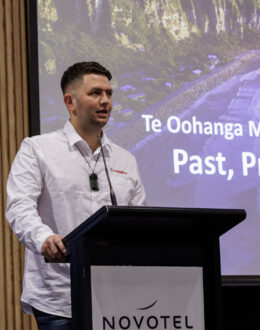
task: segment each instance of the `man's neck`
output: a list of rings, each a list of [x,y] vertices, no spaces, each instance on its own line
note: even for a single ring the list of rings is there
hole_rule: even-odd
[[[92,151],[93,154],[96,150],[97,150],[100,145],[99,141],[97,136],[101,134],[102,133],[98,132],[94,135],[89,135],[81,136],[88,144]]]
[[[72,124],[77,132],[81,137],[81,138],[87,142],[93,153],[97,150],[100,145],[98,138],[98,135],[102,136],[102,129],[93,129],[83,130],[78,127],[75,127],[72,122]]]

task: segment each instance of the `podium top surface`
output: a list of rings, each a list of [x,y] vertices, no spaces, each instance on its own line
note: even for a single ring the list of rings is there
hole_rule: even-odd
[[[132,235],[134,233],[155,233],[156,235],[173,233],[173,236],[191,233],[193,235],[209,235],[217,237],[220,236],[245,219],[247,213],[242,209],[224,209],[202,208],[180,208],[158,207],[144,207],[108,206],[106,205],[101,208],[65,237],[66,244],[70,245],[82,235],[103,233],[110,234],[118,234],[127,233]]]

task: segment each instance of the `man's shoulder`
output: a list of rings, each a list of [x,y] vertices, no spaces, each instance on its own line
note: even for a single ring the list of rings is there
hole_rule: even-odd
[[[52,131],[54,132],[44,133],[39,135],[35,135],[31,137],[26,137],[23,142],[31,145],[40,146],[38,147],[48,144],[46,145],[52,144],[49,146],[51,146],[56,143],[59,144],[59,142],[63,142],[66,141],[66,137],[63,129],[58,129],[60,130]]]
[[[65,134],[63,129],[52,132],[25,138],[22,142],[19,152],[20,153],[40,155],[43,157],[43,155],[57,155],[67,151],[68,147],[68,141]]]

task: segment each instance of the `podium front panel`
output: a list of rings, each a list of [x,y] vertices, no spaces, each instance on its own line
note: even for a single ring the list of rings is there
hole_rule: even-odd
[[[202,242],[181,242],[153,244],[146,239],[141,243],[137,244],[137,238],[132,245],[129,241],[119,242],[111,241],[103,239],[92,238],[87,236],[81,241],[76,242],[81,256],[77,255],[77,261],[72,267],[76,269],[74,273],[79,274],[73,279],[73,283],[72,289],[76,298],[73,302],[73,316],[75,325],[73,329],[82,330],[110,330],[109,323],[114,330],[128,329],[139,329],[143,330],[150,326],[151,329],[161,329],[159,325],[159,321],[168,326],[166,319],[162,318],[157,314],[152,318],[148,319],[148,326],[147,321],[148,314],[132,314],[132,321],[137,323],[144,322],[140,327],[134,328],[128,316],[123,318],[123,314],[116,319],[107,319],[106,323],[102,324],[102,328],[96,327],[96,313],[93,314],[93,290],[93,278],[97,273],[97,269],[105,270],[106,269],[127,269],[130,271],[141,269],[157,269],[156,274],[160,278],[159,274],[165,271],[172,272],[174,279],[174,272],[178,273],[185,272],[189,278],[189,271],[200,274],[199,284],[201,290],[199,296],[196,296],[196,317],[183,310],[172,311],[171,314],[161,314],[171,317],[171,326],[175,323],[176,327],[168,327],[162,329],[170,329],[217,330],[221,329],[222,316],[218,316],[219,311],[220,299],[219,290],[220,284],[218,244],[218,239]],[[169,286],[168,290],[173,289],[173,295],[176,299],[176,292],[174,292],[174,286]],[[144,316],[143,321],[136,316]],[[113,303],[115,298],[111,296],[111,303]],[[98,304],[96,299],[94,307]],[[176,301],[180,301],[180,295]],[[163,313],[163,305],[161,311]],[[166,300],[170,298],[165,297]],[[190,303],[192,305],[194,301]]]

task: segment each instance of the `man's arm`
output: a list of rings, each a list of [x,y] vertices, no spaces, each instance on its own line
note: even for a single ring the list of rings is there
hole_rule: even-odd
[[[131,199],[130,206],[145,206],[146,204],[146,196],[144,187],[142,183],[140,175],[138,166],[135,158],[134,157],[135,165],[134,169],[135,168],[134,172],[135,178],[135,188]]]
[[[26,138],[23,142],[15,158],[8,178],[7,187],[7,196],[6,217],[13,231],[19,240],[28,248],[37,254],[42,254],[48,261],[55,261],[63,257],[62,253],[65,253],[66,249],[62,242],[62,236],[53,233],[52,229],[43,223],[41,218],[38,213],[37,203],[42,191],[43,183],[43,173],[40,167],[39,150],[35,153],[35,147],[30,139]]]

